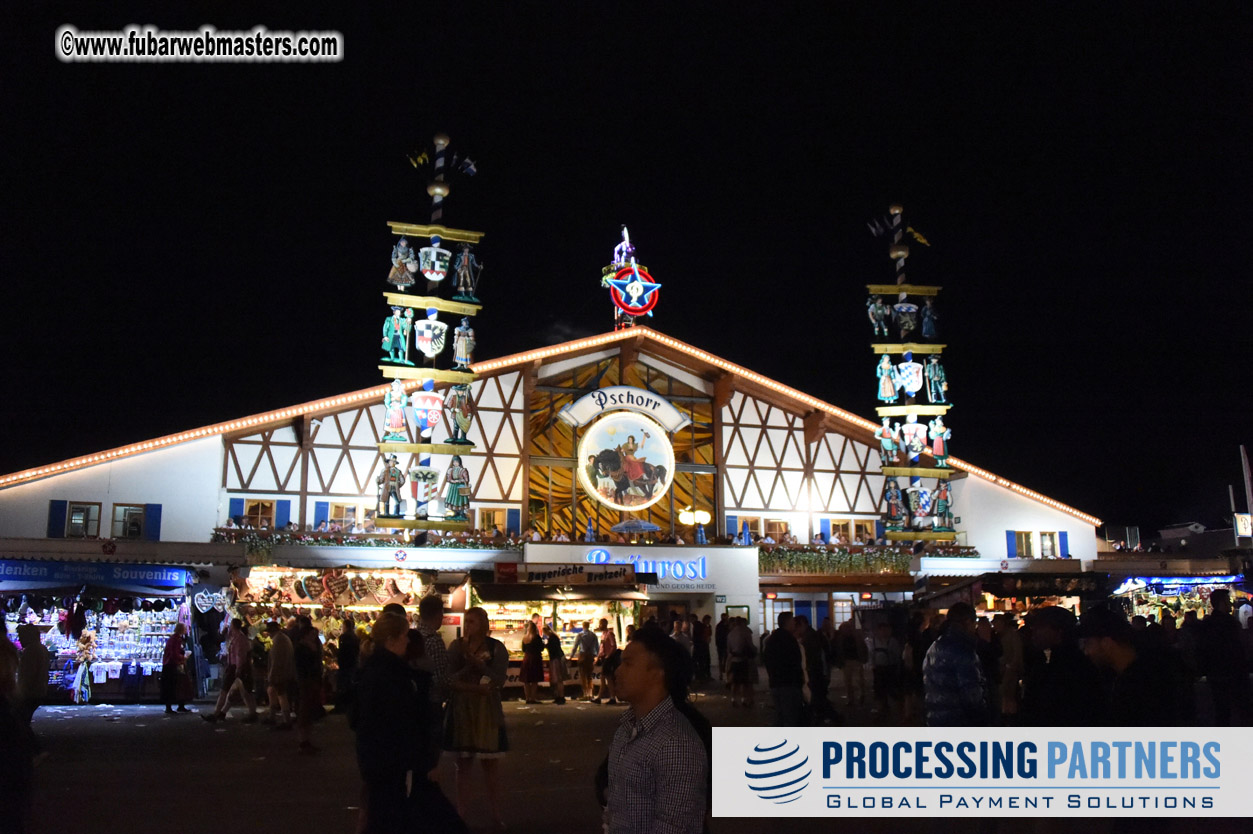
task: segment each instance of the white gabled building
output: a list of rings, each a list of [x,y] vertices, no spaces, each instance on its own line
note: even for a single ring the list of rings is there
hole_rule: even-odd
[[[677,512],[689,506],[712,513],[711,539],[749,529],[776,537],[789,530],[803,540],[839,529],[850,539],[877,535],[884,485],[872,422],[654,330],[635,327],[475,364],[473,450],[462,456],[472,476],[472,527],[518,531],[530,526],[580,542],[589,523],[602,533],[621,519],[584,494],[576,475],[578,430],[555,418],[558,410],[591,389],[619,385],[642,388],[669,401],[692,421],[672,436],[677,471],[670,494],[643,513],[654,523],[691,541],[691,530],[680,525]],[[98,538],[168,543],[205,543],[230,516],[273,527],[370,519],[375,509],[385,386],[381,385],[0,476],[0,540]],[[976,548],[985,558],[1001,561],[1096,558],[1096,518],[952,456],[958,544]],[[833,605],[833,594],[863,587],[908,594],[914,580],[897,570],[895,584],[877,585],[879,573],[806,581],[794,598]],[[688,601],[692,610],[710,610],[721,593]],[[762,577],[762,586],[793,583],[774,575]],[[446,466],[449,457],[436,455],[433,465]],[[0,558],[18,555],[10,545]]]

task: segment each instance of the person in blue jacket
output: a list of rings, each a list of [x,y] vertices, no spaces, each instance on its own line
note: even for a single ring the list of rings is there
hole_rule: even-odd
[[[969,603],[957,603],[948,610],[944,630],[928,650],[923,665],[924,704],[927,726],[982,726],[988,723],[988,704],[985,691],[985,679],[976,648],[976,612]]]

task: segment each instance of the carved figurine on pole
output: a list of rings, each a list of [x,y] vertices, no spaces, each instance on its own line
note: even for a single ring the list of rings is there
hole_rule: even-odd
[[[951,430],[946,428],[942,416],[938,416],[929,422],[929,438],[931,442],[931,450],[936,462],[937,468],[948,468],[947,462],[948,452],[948,442],[951,438]]]
[[[473,445],[467,438],[468,431],[472,424],[473,408],[471,399],[470,386],[466,384],[458,384],[450,387],[445,395],[444,404],[444,410],[449,415],[452,428],[452,437],[446,440],[447,444],[466,445]]]
[[[934,340],[937,336],[936,321],[938,321],[939,316],[932,298],[927,298],[921,311],[921,335],[923,339]]]
[[[932,529],[941,532],[952,532],[954,528],[953,505],[950,483],[941,479],[937,484],[933,497],[933,507],[932,511],[934,517]]]
[[[874,337],[882,336],[888,338],[888,321],[891,316],[891,310],[883,301],[882,296],[874,295],[867,303],[868,316],[873,328]]]
[[[413,309],[405,309],[403,313],[402,308],[398,306],[392,306],[392,316],[384,321],[383,330],[382,349],[388,353],[381,360],[410,366],[414,364],[409,358],[410,337],[413,325]]]
[[[462,243],[454,264],[454,269],[456,276],[456,294],[452,295],[453,300],[478,303],[479,299],[475,295],[483,268],[474,255],[470,245],[466,243]]]
[[[472,362],[473,352],[476,346],[475,331],[469,326],[469,317],[463,317],[459,326],[455,329],[453,337],[454,363],[454,370],[461,371],[468,371]]]
[[[890,463],[899,462],[898,446],[900,427],[899,422],[894,429],[890,424],[890,418],[884,417],[882,421],[882,427],[875,431],[875,436],[880,442],[881,465],[886,466]]]
[[[385,418],[383,442],[408,442],[409,439],[405,416],[405,407],[407,403],[407,396],[403,384],[400,379],[395,379],[384,396]]]
[[[898,397],[896,372],[888,354],[883,354],[876,370],[878,380],[878,399],[885,403],[895,403]]]
[[[905,526],[905,507],[899,487],[895,478],[887,478],[885,485],[884,499],[886,510],[885,526],[888,530],[895,531],[903,530]]]
[[[379,489],[377,512],[379,516],[395,517],[403,514],[403,501],[400,491],[406,480],[405,475],[398,463],[397,457],[393,454],[387,457],[385,461],[385,469],[376,479]],[[393,499],[395,503],[395,511],[393,512]]]
[[[460,521],[467,519],[466,510],[469,504],[470,489],[470,478],[468,470],[463,466],[460,455],[454,455],[445,473],[441,487],[444,491],[445,520]]]
[[[940,364],[938,355],[932,355],[925,369],[929,401],[934,404],[947,404],[946,392],[948,387],[944,367]]]
[[[420,266],[406,237],[401,237],[393,248],[391,255],[392,266],[387,281],[403,291],[414,283],[414,276]]]

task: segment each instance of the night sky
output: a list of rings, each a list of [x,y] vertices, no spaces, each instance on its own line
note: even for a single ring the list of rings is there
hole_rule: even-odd
[[[954,454],[1116,524],[1140,525],[1144,534],[1175,520],[1229,525],[1227,484],[1241,490],[1238,445],[1250,442],[1250,195],[1251,17],[1235,3],[1064,15],[1050,6],[941,4],[922,12],[896,3],[884,17],[819,3],[703,4],[689,12],[644,4],[404,4],[325,4],[292,13],[255,4],[7,4],[0,19],[3,130],[2,319],[2,473],[374,384],[392,237],[385,221],[428,222],[426,182],[405,157],[443,130],[480,173],[454,182],[445,223],[484,231],[479,360],[611,329],[611,307],[598,279],[625,222],[642,261],[665,287],[650,326],[869,418],[877,402],[864,284],[894,281],[893,263],[865,225],[897,200],[931,247],[913,246],[911,281],[939,284]],[[87,31],[141,25],[342,31],[347,58],[339,64],[63,64],[54,57],[54,31],[65,22]]]

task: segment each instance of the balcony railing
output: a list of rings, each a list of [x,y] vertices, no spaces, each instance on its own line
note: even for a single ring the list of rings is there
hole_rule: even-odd
[[[456,549],[522,550],[522,543],[510,537],[475,536],[463,533],[429,534],[423,544],[392,533],[309,532],[231,528],[215,528],[211,535],[211,543],[243,544],[247,556],[267,555],[275,546],[284,545],[338,547],[401,547],[410,549],[420,547]]]

